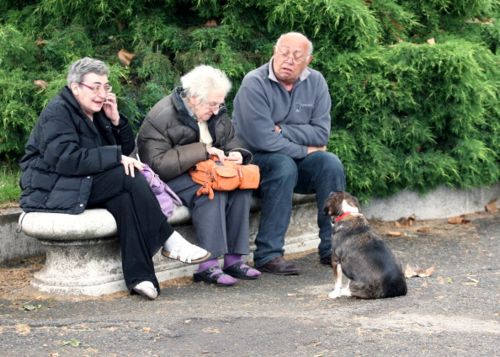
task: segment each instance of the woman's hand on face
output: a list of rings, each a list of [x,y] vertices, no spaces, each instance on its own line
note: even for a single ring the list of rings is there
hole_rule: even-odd
[[[144,164],[141,162],[133,158],[123,155],[122,155],[121,159],[121,163],[124,167],[126,175],[130,175],[131,177],[135,177],[135,169],[137,169],[141,172],[144,168]]]
[[[106,94],[105,101],[103,105],[103,109],[107,117],[109,118],[113,125],[117,126],[119,124],[120,116],[118,111],[117,104],[116,94],[110,92]]]
[[[232,161],[233,162],[237,164],[242,164],[243,160],[243,157],[241,153],[237,151],[231,151],[227,157],[226,160]]]
[[[224,162],[225,158],[226,160],[227,158],[223,151],[217,148],[213,147],[207,147],[207,153],[212,156],[213,155],[218,157],[219,161]]]

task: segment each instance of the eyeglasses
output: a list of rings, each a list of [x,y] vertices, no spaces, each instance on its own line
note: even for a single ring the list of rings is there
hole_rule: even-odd
[[[278,47],[276,47],[276,51],[278,55],[285,59],[291,58],[295,64],[296,63],[300,64],[302,63],[306,60],[309,55],[301,55],[296,52],[293,53],[288,50],[284,50]]]
[[[89,89],[95,94],[97,94],[103,89],[105,93],[108,93],[112,91],[112,86],[107,84],[104,85],[98,84],[92,86],[84,83],[85,82],[79,82],[79,84]]]
[[[225,107],[225,103],[209,102],[204,103],[210,108],[208,109],[215,110],[220,110],[224,108]]]

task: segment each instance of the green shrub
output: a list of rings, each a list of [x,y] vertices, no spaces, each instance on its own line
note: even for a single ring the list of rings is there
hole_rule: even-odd
[[[54,31],[50,37],[43,46],[43,58],[53,67],[64,71],[67,64],[71,63],[94,52],[92,42],[82,27],[77,25],[73,25],[68,27]]]
[[[231,111],[233,97],[245,73],[269,61],[277,36],[286,31],[302,31],[314,42],[314,55],[312,67],[321,71],[327,80],[332,98],[332,133],[328,147],[342,159],[346,168],[349,190],[362,198],[387,195],[406,188],[424,191],[443,184],[455,187],[469,187],[500,182],[500,109],[498,105],[500,78],[497,50],[500,38],[498,18],[499,0],[308,0],[300,1],[266,0],[231,0],[222,2],[213,0],[32,0],[20,3],[9,0],[0,3],[0,160],[13,162],[19,158],[32,126],[42,109],[64,86],[68,65],[81,56],[91,56],[104,60],[111,68],[110,80],[117,95],[120,109],[137,129],[146,114],[159,99],[171,92],[182,74],[203,63],[219,67],[227,73],[234,86],[226,101]],[[117,54],[122,49],[132,52],[134,57],[129,65],[121,64]],[[435,45],[425,43],[434,37]]]
[[[38,115],[36,106],[32,104],[37,102],[35,95],[35,86],[25,72],[20,69],[8,71],[0,69],[0,114],[1,118],[0,123],[0,160],[9,159],[15,159],[22,152],[29,133]]]
[[[270,30],[276,27],[282,32],[297,29],[310,35],[312,39],[318,39],[319,54],[322,47],[333,48],[341,51],[358,50],[375,45],[380,38],[381,30],[376,18],[363,1],[359,0],[346,0],[326,1],[308,0],[306,1],[277,1],[271,9],[267,26]]]
[[[20,192],[20,188],[18,183],[19,179],[19,172],[18,167],[7,163],[2,162],[0,169],[0,209],[3,205],[2,204],[6,202],[15,202],[19,198]]]
[[[0,66],[5,69],[21,68],[25,70],[29,70],[35,66],[37,60],[38,50],[33,40],[23,34],[13,26],[9,25],[0,26]]]
[[[500,177],[498,149],[500,124],[498,113],[498,69],[496,57],[483,47],[464,41],[451,41],[441,45],[419,45],[404,43],[388,48],[371,49],[357,54],[352,53],[339,56],[328,65],[328,80],[334,102],[334,130],[345,128],[350,131],[350,147],[355,153],[349,153],[341,137],[332,134],[330,149],[338,154],[348,167],[355,156],[356,164],[365,163],[365,167],[355,166],[355,170],[349,173],[351,190],[359,192],[376,192],[381,195],[392,193],[396,189],[409,188],[425,191],[444,183],[458,187],[468,187],[498,182]],[[337,150],[337,140],[342,144]]]

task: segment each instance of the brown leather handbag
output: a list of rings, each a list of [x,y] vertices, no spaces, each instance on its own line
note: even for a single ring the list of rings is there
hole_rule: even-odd
[[[237,189],[257,189],[260,181],[260,175],[259,166],[252,164],[237,164],[231,161],[227,160],[223,162],[219,161],[217,157],[213,155],[210,159],[197,163],[189,172],[193,181],[203,186],[197,191],[197,195],[207,194],[210,200],[214,198],[214,191],[231,191]]]

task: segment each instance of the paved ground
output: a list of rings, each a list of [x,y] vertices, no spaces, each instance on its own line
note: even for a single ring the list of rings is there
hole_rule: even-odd
[[[483,213],[467,216],[471,223],[453,225],[444,220],[415,222],[410,228],[372,222],[375,229],[385,237],[403,264],[436,269],[430,277],[408,278],[409,292],[406,297],[371,301],[344,298],[336,300],[327,299],[327,294],[333,287],[330,268],[319,266],[315,252],[293,258],[304,274],[296,277],[265,275],[258,282],[242,282],[238,287],[222,288],[183,280],[164,288],[160,297],[154,302],[123,294],[94,299],[71,298],[57,299],[41,295],[24,286],[32,271],[41,265],[36,260],[26,261],[17,266],[0,267],[0,356],[470,356],[500,356],[499,281],[499,265],[500,213],[493,214]],[[390,230],[403,236],[390,238],[387,234]]]

